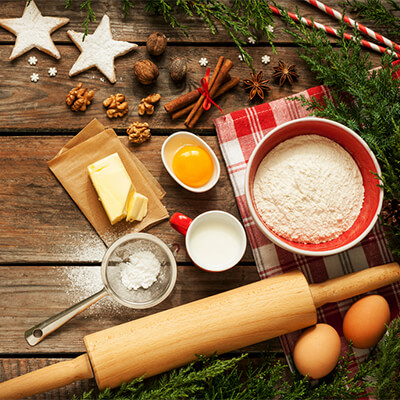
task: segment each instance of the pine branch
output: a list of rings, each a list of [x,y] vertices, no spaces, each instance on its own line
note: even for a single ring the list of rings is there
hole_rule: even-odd
[[[207,2],[202,0],[194,0],[190,1],[184,0],[148,0],[146,6],[146,12],[151,14],[163,16],[164,20],[172,26],[180,29],[184,34],[188,35],[188,27],[180,23],[178,18],[184,15],[191,17],[200,17],[214,35],[218,33],[218,24],[221,25],[231,38],[248,64],[251,65],[252,58],[244,48],[245,43],[244,38],[251,37],[255,37],[251,30],[251,21],[240,16],[241,14],[235,9],[229,7],[218,0],[208,0]],[[253,0],[260,4],[264,0]],[[257,24],[261,23],[257,20]]]
[[[400,367],[399,363],[400,357],[400,318],[398,318],[393,321],[384,338],[379,345],[379,350],[376,359],[376,364],[374,372],[377,382],[376,394],[379,399],[400,399]]]
[[[96,17],[94,12],[92,8],[92,0],[85,0],[81,3],[80,7],[81,11],[86,9],[87,14],[85,19],[81,25],[84,29],[84,33],[83,40],[88,33],[89,25],[92,22],[96,22]],[[70,5],[71,0],[68,0],[68,1]]]
[[[385,25],[390,33],[391,35],[400,36],[400,19],[393,14],[394,11],[400,11],[400,5],[394,0],[387,0],[388,6],[393,8],[389,8],[380,0],[367,0],[364,2],[357,0],[345,0],[342,4],[348,8],[351,12],[355,12],[360,16],[372,22],[376,25]]]
[[[134,7],[133,3],[129,0],[120,0],[122,1],[122,5],[123,17],[126,18],[130,10],[130,9],[134,8]]]

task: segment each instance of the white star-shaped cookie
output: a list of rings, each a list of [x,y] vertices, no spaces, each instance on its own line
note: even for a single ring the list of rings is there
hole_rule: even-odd
[[[47,17],[42,16],[38,8],[33,0],[25,7],[22,17],[18,18],[6,18],[0,19],[0,26],[13,33],[16,37],[15,45],[9,60],[13,60],[33,48],[36,48],[60,60],[60,55],[51,38],[52,33],[59,28],[69,22],[69,18]]]
[[[93,34],[89,34],[83,39],[84,34],[82,33],[69,30],[67,33],[71,39],[79,49],[81,53],[69,72],[69,76],[73,76],[91,68],[95,67],[106,76],[111,83],[116,83],[116,77],[114,63],[115,58],[125,54],[137,46],[137,44],[121,41],[113,40],[111,30],[109,17],[105,14],[100,23]]]

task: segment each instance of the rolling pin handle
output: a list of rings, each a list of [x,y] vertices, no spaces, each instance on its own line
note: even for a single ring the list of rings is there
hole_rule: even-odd
[[[371,268],[367,268],[361,271],[335,278],[319,284],[313,284],[309,285],[316,309],[326,304],[341,301],[385,286],[396,282],[400,280],[400,267],[398,263],[391,263]]]
[[[9,380],[4,382],[0,383],[0,399],[15,400],[31,396],[67,385],[79,380],[93,378],[94,376],[88,355],[85,353],[72,360],[60,362]]]

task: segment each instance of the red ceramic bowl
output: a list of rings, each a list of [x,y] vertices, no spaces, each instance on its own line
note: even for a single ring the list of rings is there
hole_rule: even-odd
[[[375,174],[381,174],[379,165],[374,155],[365,142],[353,131],[341,124],[325,119],[308,117],[288,122],[281,125],[269,132],[256,147],[249,160],[246,172],[246,200],[252,217],[265,236],[277,245],[289,251],[303,255],[320,256],[327,256],[347,250],[362,240],[370,231],[376,222],[381,209],[383,198],[383,189],[378,186],[379,182]],[[280,143],[288,139],[303,134],[317,134],[335,141],[350,153],[360,169],[362,175],[365,192],[363,205],[358,217],[352,226],[337,238],[324,243],[316,244],[308,244],[293,242],[274,233],[264,222],[258,213],[255,204],[253,189],[254,179],[259,165],[267,153]]]

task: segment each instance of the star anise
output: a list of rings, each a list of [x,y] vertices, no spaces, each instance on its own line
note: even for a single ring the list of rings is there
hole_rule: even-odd
[[[294,65],[289,65],[287,66],[284,62],[280,61],[279,60],[278,65],[278,66],[272,68],[275,70],[273,77],[279,79],[279,85],[282,86],[286,80],[292,85],[294,80],[298,78],[299,77],[297,73],[296,72],[296,66]]]
[[[251,79],[243,79],[243,81],[244,85],[245,83],[246,89],[251,89],[249,96],[251,101],[255,96],[256,94],[262,99],[264,99],[264,91],[266,90],[270,90],[270,87],[266,84],[270,81],[268,79],[262,80],[263,75],[263,71],[259,71],[256,76],[254,73],[251,73]]]

